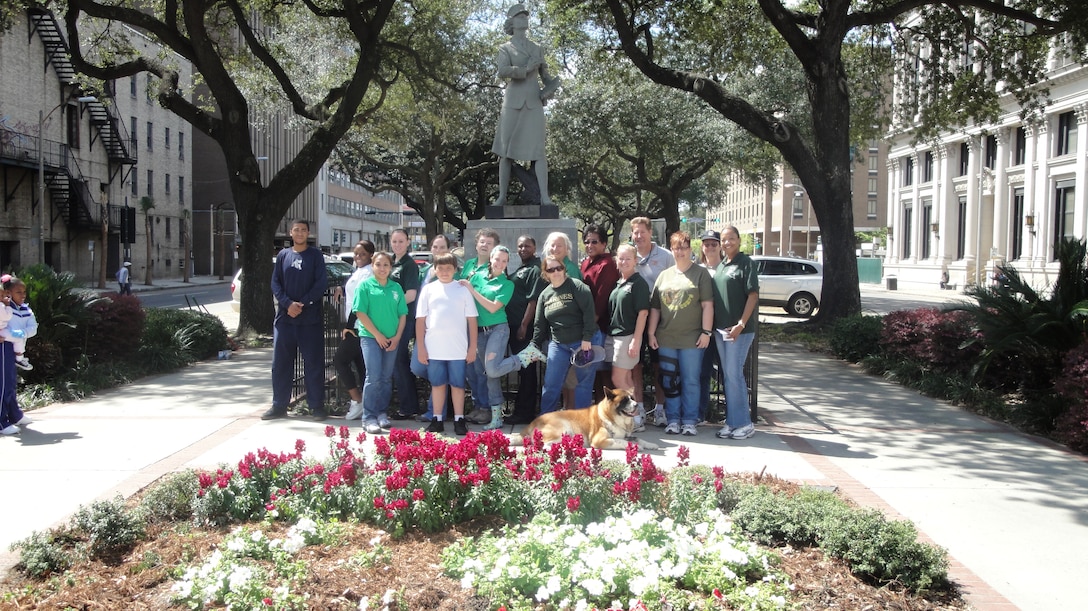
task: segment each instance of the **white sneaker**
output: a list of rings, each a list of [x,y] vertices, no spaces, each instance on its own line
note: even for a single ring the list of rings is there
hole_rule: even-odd
[[[725,439],[730,438],[734,429],[726,424],[716,433],[717,438]]]
[[[677,423],[669,423],[665,428],[665,434],[680,434],[680,425]]]
[[[696,425],[688,424],[681,427],[681,434],[687,436],[693,436],[697,435],[697,429]]]
[[[651,411],[646,414],[647,421],[652,420],[657,426],[662,427],[667,424],[667,419],[663,405],[658,404]]]
[[[362,402],[358,402],[351,400],[349,404],[349,410],[345,415],[345,419],[350,420],[361,418],[363,411],[363,406]]]
[[[33,423],[35,421],[27,415],[24,415],[19,421],[14,424],[21,427],[26,426]]]
[[[755,432],[754,425],[749,424],[733,430],[730,438],[735,440],[746,439],[754,435]]]
[[[25,356],[19,356],[14,359],[14,364],[19,368],[28,371],[33,370],[33,366]]]
[[[15,435],[20,433],[20,429],[15,425],[10,425],[0,431],[0,435],[9,436]]]
[[[382,430],[378,423],[374,422],[370,422],[365,425],[365,429],[366,433],[373,435],[381,434]]]

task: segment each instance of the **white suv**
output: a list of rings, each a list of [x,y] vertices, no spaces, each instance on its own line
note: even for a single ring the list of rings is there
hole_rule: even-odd
[[[761,305],[770,305],[783,307],[790,315],[800,317],[809,317],[819,305],[822,292],[822,265],[806,259],[758,255],[750,257],[756,262],[759,279],[759,301]]]

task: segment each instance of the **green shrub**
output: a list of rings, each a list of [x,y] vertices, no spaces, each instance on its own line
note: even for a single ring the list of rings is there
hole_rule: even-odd
[[[113,501],[97,501],[88,506],[81,506],[73,516],[70,522],[73,528],[86,534],[89,542],[88,549],[92,557],[105,557],[125,552],[133,546],[145,535],[145,523],[143,517],[137,512],[126,509],[122,498],[118,496]]]
[[[196,470],[189,469],[169,474],[149,489],[140,502],[140,510],[149,522],[174,521],[188,520],[193,514],[193,503],[199,488]]]
[[[34,265],[24,269],[18,274],[27,287],[28,301],[34,311],[39,327],[35,339],[27,343],[27,356],[34,364],[34,370],[23,373],[24,378],[31,383],[41,382],[69,369],[85,353],[85,333],[95,316],[90,307],[100,299],[95,294],[85,291],[72,272],[56,272],[46,265]]]
[[[73,564],[73,558],[62,543],[58,541],[51,532],[34,531],[30,536],[11,545],[10,550],[19,552],[19,562],[18,567],[30,576],[40,578],[67,570]]]
[[[948,565],[943,549],[918,541],[916,528],[908,521],[889,521],[879,510],[854,510],[850,516],[834,516],[823,524],[820,533],[820,547],[827,553],[846,561],[854,573],[880,584],[898,583],[914,591],[922,591],[946,586]]]
[[[830,348],[837,357],[850,362],[855,363],[880,351],[879,343],[883,322],[883,318],[879,316],[865,315],[857,315],[838,319],[832,324],[830,332]]]
[[[179,368],[190,362],[211,357],[228,346],[226,329],[218,318],[207,314],[186,310],[151,308],[147,311],[147,318],[142,341],[138,355],[141,363],[150,371],[166,371]]]
[[[855,509],[832,493],[807,488],[795,495],[777,494],[764,487],[755,487],[745,492],[731,515],[736,525],[758,541],[768,544],[783,543],[801,546],[817,545],[828,554],[846,560],[856,574],[878,584],[897,583],[916,592],[946,585],[948,564],[944,550],[918,541],[915,527],[909,521],[889,521],[877,510]]]

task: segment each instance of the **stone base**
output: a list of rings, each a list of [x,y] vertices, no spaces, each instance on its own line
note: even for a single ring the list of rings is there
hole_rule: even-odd
[[[533,236],[537,244],[537,256],[543,258],[544,241],[549,233],[556,231],[562,231],[570,237],[574,251],[571,255],[571,261],[580,261],[578,235],[574,219],[500,219],[487,218],[468,221],[464,232],[465,260],[475,257],[475,233],[482,228],[492,228],[500,234],[500,243],[507,246],[511,252],[511,259],[506,272],[511,273],[521,266],[516,250],[517,238],[524,234]],[[512,206],[505,206],[501,208],[509,208]]]
[[[485,217],[488,219],[560,219],[558,206],[554,205],[506,205],[500,206],[492,205],[485,207]]]

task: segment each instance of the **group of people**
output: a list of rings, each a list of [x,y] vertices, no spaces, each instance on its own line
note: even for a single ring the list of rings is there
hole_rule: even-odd
[[[36,334],[38,326],[37,322],[27,300],[27,288],[24,282],[14,275],[4,274],[0,279],[0,400],[0,435],[9,436],[18,434],[22,428],[34,421],[19,408],[17,397],[17,369],[32,370],[33,366],[25,355],[26,341]]]
[[[592,224],[581,231],[586,254],[580,265],[572,260],[573,245],[563,231],[548,235],[539,258],[535,237],[520,235],[515,250],[521,265],[507,274],[512,254],[495,230],[483,228],[474,236],[475,255],[459,268],[447,237],[439,234],[431,243],[432,263],[419,269],[408,253],[408,233],[398,229],[391,236],[392,253],[378,252],[368,240],[354,246],[355,271],[336,296],[348,305],[334,365],[350,396],[348,419],[359,419],[370,434],[389,428],[392,420],[414,418],[430,423],[426,430],[441,433],[451,418],[455,434],[466,435],[469,421],[489,429],[529,422],[539,413],[590,406],[604,385],[632,390],[640,408],[636,431],[652,421],[670,434],[696,435],[696,425],[705,419],[711,366],[717,360],[724,375],[727,419],[717,436],[741,440],[753,434],[743,367],[756,328],[752,318],[758,303],[758,280],[752,260],[741,252],[737,228],[703,234],[700,261],[692,257],[690,235],[681,231],[671,235],[668,251],[652,242],[649,218],[632,219],[632,241],[609,253],[605,229]],[[269,419],[285,416],[295,350],[306,360],[307,399],[315,419],[324,419],[322,376],[309,370],[323,367],[321,333],[305,327],[321,323],[319,306],[327,281],[319,250],[307,245],[309,225],[301,220],[292,225],[293,246],[278,254],[271,283],[278,306],[274,337],[273,406],[263,417]],[[504,417],[502,379],[515,371],[519,378],[513,411]],[[654,408],[646,413],[642,365],[656,367]],[[427,408],[420,409],[415,389],[416,375],[429,381],[431,392]],[[544,361],[543,383],[539,385],[534,361]],[[610,375],[600,372],[605,362],[611,365]],[[398,404],[391,405],[394,387]]]

